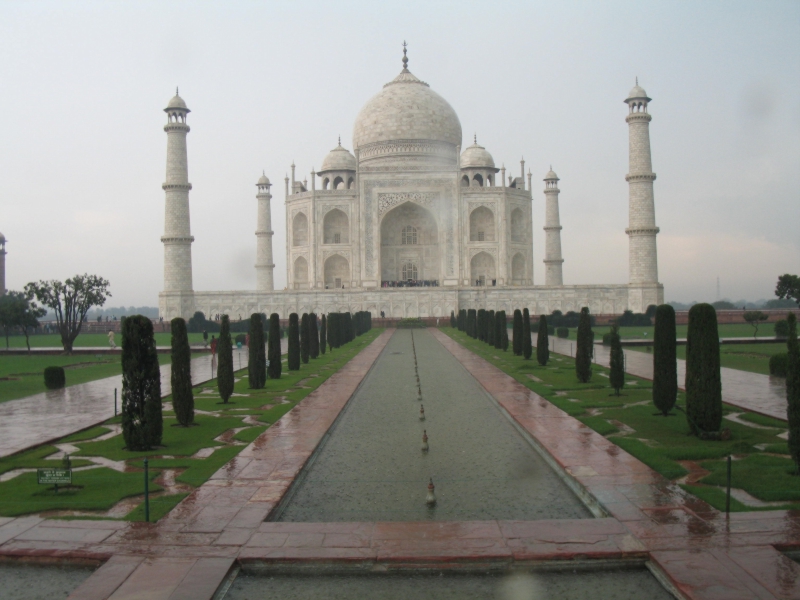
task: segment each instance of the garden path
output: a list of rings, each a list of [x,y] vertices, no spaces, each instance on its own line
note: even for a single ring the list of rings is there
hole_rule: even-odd
[[[114,415],[114,389],[121,390],[122,376],[118,375],[57,390],[53,390],[0,404],[0,458],[52,441],[101,423]],[[195,385],[212,379],[212,369],[216,370],[216,359],[213,364],[211,354],[192,359],[192,381]],[[171,394],[170,365],[161,365],[161,388],[163,397]],[[248,351],[234,349],[234,369],[245,368],[248,363]],[[282,339],[282,353],[286,352],[287,339]]]

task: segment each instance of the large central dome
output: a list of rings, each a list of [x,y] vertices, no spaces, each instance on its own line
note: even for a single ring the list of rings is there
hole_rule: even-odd
[[[374,143],[403,140],[407,141],[424,140],[460,145],[462,141],[462,128],[457,115],[448,102],[405,68],[393,81],[384,85],[384,89],[368,101],[360,111],[354,125],[353,142],[354,148],[358,149]]]

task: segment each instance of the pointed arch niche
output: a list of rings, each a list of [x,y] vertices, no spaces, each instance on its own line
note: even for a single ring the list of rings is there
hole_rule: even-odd
[[[325,214],[323,222],[323,244],[345,244],[349,243],[349,220],[346,214],[341,209],[333,209]]]
[[[343,287],[350,287],[350,270],[349,261],[345,258],[338,254],[334,254],[327,259],[324,264],[324,275],[325,287],[328,289],[340,289]]]
[[[471,273],[471,285],[484,285],[491,286],[493,280],[496,280],[496,269],[495,260],[488,252],[479,252],[472,258],[470,263]]]
[[[292,246],[303,246],[308,245],[308,220],[304,212],[298,212],[294,217],[292,223]]]
[[[294,289],[304,289],[308,288],[308,263],[305,257],[301,256],[295,259],[293,270]]]

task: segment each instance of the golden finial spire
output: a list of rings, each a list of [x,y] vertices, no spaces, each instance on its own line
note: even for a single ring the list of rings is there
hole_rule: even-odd
[[[405,71],[407,71],[408,60],[407,55],[407,44],[405,40],[404,39],[403,46],[403,60],[402,58],[404,72]]]

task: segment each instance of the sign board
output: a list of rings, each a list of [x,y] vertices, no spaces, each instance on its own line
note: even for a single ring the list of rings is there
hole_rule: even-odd
[[[37,470],[37,480],[39,484],[71,484],[72,480],[72,469],[54,468],[41,468]]]

